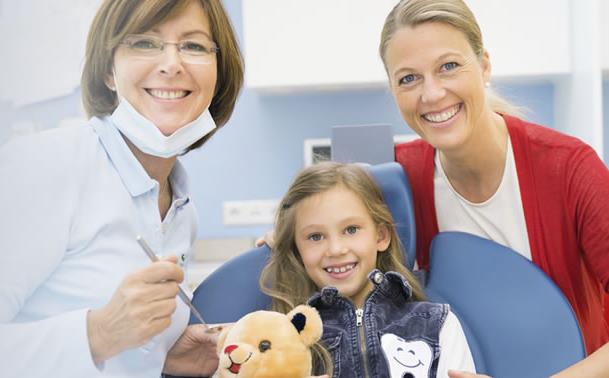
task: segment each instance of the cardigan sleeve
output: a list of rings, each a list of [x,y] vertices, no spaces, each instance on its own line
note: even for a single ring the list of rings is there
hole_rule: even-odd
[[[583,250],[584,258],[607,292],[609,292],[609,170],[591,147],[584,145],[576,151],[571,159],[570,169],[567,170],[566,183],[566,190],[568,202],[573,208],[576,220],[578,242]]]

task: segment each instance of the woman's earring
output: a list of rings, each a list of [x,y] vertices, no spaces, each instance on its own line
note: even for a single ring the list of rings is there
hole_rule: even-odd
[[[489,88],[491,85],[489,81],[488,81],[486,82],[485,82],[484,86],[487,88]]]
[[[115,92],[116,90],[114,85],[108,81],[106,79],[105,83],[106,87],[111,91]]]

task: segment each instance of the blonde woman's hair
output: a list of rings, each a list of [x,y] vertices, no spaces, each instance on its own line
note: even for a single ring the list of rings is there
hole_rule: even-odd
[[[191,0],[105,0],[98,10],[89,30],[85,54],[85,62],[81,80],[83,106],[88,117],[103,117],[111,114],[119,104],[116,93],[106,86],[106,78],[112,74],[114,54],[120,43],[127,35],[146,32],[181,12]],[[209,21],[213,39],[220,50],[217,54],[217,77],[216,86],[209,110],[218,127],[203,138],[192,145],[189,150],[199,147],[229,120],[243,84],[244,70],[244,63],[232,25],[220,0],[194,0],[200,2]]]
[[[391,39],[397,31],[404,27],[415,27],[421,24],[435,22],[449,25],[464,34],[476,56],[481,59],[485,51],[480,27],[474,15],[466,4],[461,0],[401,0],[392,10],[386,18],[382,31],[379,52],[386,69],[386,55],[387,47]],[[486,101],[494,112],[522,117],[522,110],[518,107],[514,106],[494,92],[491,88],[486,88]]]

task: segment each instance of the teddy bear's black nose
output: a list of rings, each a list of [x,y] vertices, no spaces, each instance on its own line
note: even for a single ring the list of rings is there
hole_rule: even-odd
[[[263,353],[270,349],[271,349],[271,342],[267,340],[264,340],[259,343],[259,348],[260,352],[264,352]]]

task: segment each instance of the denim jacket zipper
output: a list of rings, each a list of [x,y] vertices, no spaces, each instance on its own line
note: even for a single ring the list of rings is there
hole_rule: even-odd
[[[366,351],[366,347],[365,330],[363,324],[363,315],[364,311],[360,308],[355,310],[356,320],[356,326],[358,331],[360,344],[360,349],[363,365],[365,377],[369,377],[367,359]]]

